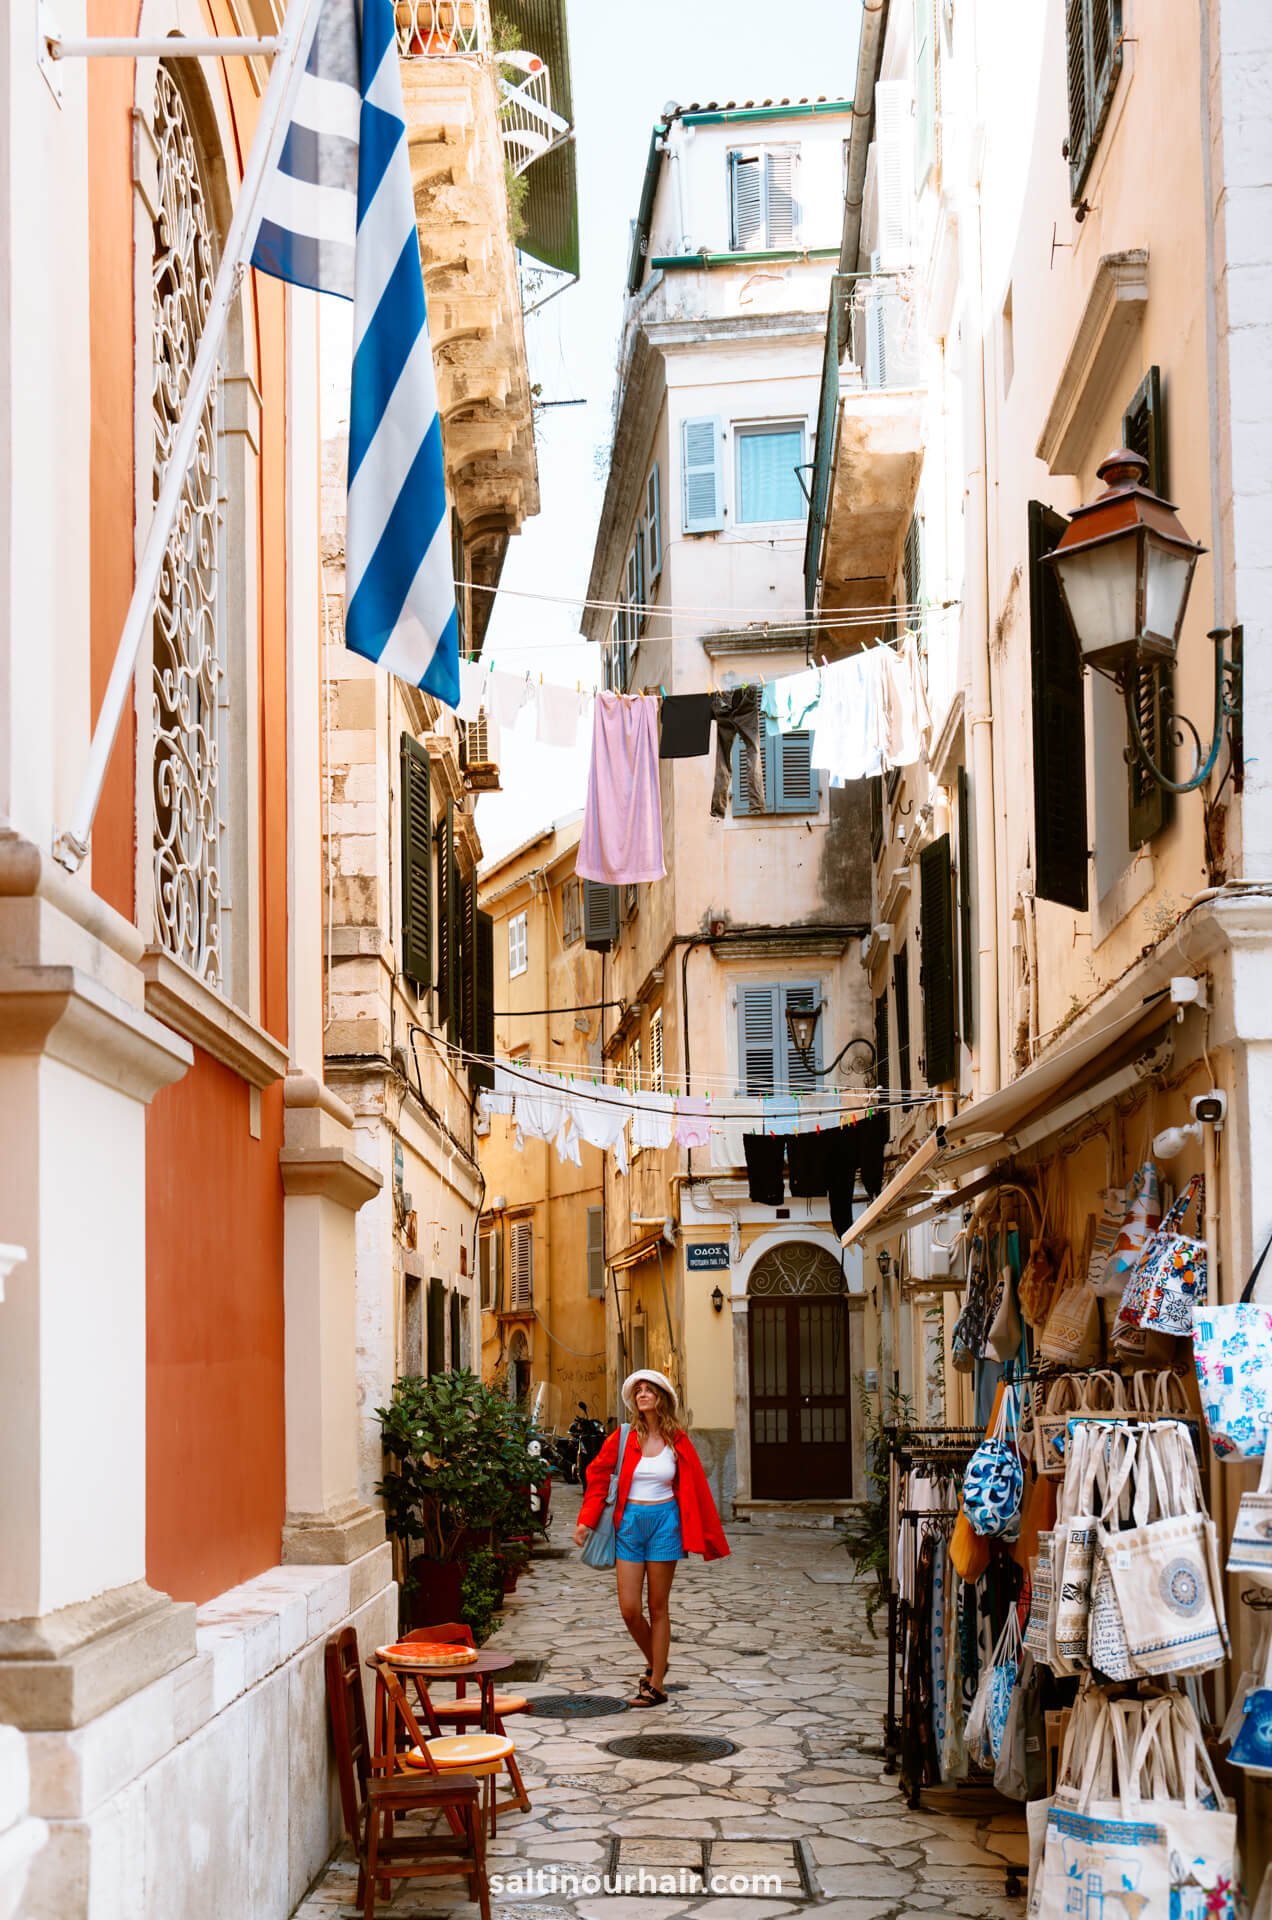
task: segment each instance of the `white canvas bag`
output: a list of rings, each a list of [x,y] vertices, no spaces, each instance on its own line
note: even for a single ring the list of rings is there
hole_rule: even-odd
[[[1131,1661],[1137,1674],[1149,1675],[1210,1669],[1221,1664],[1229,1652],[1216,1531],[1201,1503],[1199,1477],[1188,1430],[1175,1421],[1155,1422],[1141,1431],[1133,1526],[1119,1534],[1107,1555]]]

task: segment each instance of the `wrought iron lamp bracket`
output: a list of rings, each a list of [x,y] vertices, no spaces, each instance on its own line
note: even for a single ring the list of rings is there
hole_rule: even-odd
[[[1186,735],[1192,740],[1195,756],[1193,772],[1186,780],[1176,781],[1155,763],[1142,733],[1139,696],[1141,675],[1145,669],[1136,665],[1117,678],[1125,701],[1130,746],[1126,749],[1126,759],[1137,761],[1149,777],[1162,789],[1178,795],[1192,792],[1203,786],[1213,773],[1226,734],[1230,741],[1234,767],[1239,775],[1241,756],[1242,678],[1242,629],[1213,629],[1208,636],[1214,646],[1214,715],[1211,742],[1204,748],[1197,726],[1186,716],[1171,710],[1165,717],[1177,744],[1182,745]]]

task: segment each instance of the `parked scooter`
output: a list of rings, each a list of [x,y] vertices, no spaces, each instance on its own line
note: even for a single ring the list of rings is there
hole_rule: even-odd
[[[579,1412],[569,1428],[569,1438],[573,1443],[573,1454],[566,1472],[567,1479],[581,1485],[585,1479],[587,1470],[600,1451],[605,1439],[603,1423],[589,1415],[586,1403],[581,1400],[578,1404]]]

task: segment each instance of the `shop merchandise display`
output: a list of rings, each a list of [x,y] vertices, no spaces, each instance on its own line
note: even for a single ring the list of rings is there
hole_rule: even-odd
[[[1193,1331],[1194,1354],[1203,1410],[1214,1451],[1222,1459],[1257,1457],[1265,1453],[1268,1427],[1272,1420],[1272,1307],[1254,1304],[1253,1294],[1272,1243],[1269,1238],[1250,1275],[1239,1301],[1231,1306],[1205,1304],[1195,1317]]]

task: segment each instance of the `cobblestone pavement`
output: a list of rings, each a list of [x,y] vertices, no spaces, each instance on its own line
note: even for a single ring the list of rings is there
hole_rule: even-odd
[[[870,1638],[845,1551],[829,1531],[729,1529],[733,1555],[723,1563],[688,1562],[678,1571],[672,1597],[673,1636],[667,1707],[581,1719],[520,1715],[510,1722],[534,1809],[501,1817],[488,1868],[509,1882],[494,1894],[496,1920],[661,1920],[701,1910],[704,1920],[779,1920],[813,1907],[819,1920],[914,1920],[939,1910],[973,1920],[1023,1920],[1024,1899],[1006,1897],[1005,1866],[1027,1859],[1023,1822],[1006,1803],[972,1793],[968,1813],[910,1809],[881,1765],[882,1717],[886,1696],[885,1641]],[[633,1691],[641,1662],[619,1619],[611,1576],[587,1569],[571,1554],[539,1561],[509,1603],[493,1646],[546,1662],[541,1681],[521,1689],[534,1696],[589,1694],[620,1699]],[[737,1751],[709,1764],[616,1757],[605,1746],[618,1737],[703,1734],[730,1741]],[[460,1881],[403,1882],[383,1911],[395,1920],[476,1916]],[[356,1870],[342,1854],[298,1910],[296,1920],[331,1920],[352,1909]],[[558,1549],[567,1545],[578,1504],[574,1489],[554,1488],[552,1535]],[[637,1875],[644,1869],[646,1891],[598,1891],[587,1878]],[[737,1883],[765,1875],[758,1889]]]

